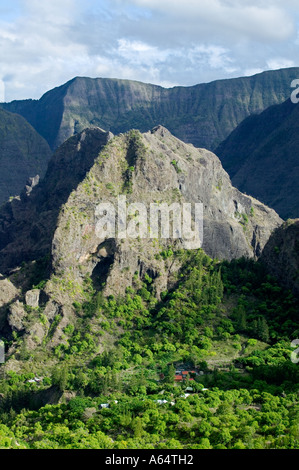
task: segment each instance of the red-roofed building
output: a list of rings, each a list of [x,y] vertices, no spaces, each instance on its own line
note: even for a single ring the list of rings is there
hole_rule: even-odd
[[[199,373],[193,370],[191,371],[187,370],[183,370],[177,369],[175,372],[175,381],[178,382],[184,381],[188,379],[188,376],[190,381],[194,381],[194,376],[197,376],[198,374]],[[190,376],[191,374],[192,378]]]
[[[178,381],[183,381],[187,380],[189,374],[192,373],[190,374],[196,373],[192,371],[181,371],[181,373],[176,372],[175,379],[175,381],[180,382]],[[192,381],[194,381],[194,378],[190,378],[189,376],[189,380]]]
[[[183,376],[181,375],[176,375],[175,377],[175,381],[182,381],[183,380]]]

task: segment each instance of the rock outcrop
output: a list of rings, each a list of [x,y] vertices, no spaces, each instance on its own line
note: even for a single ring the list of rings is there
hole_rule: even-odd
[[[0,278],[0,308],[8,304],[19,295],[19,291],[18,290],[9,280],[4,277]]]
[[[24,306],[18,299],[16,302],[12,304],[9,308],[9,312],[7,320],[8,320],[9,325],[13,331],[21,331],[25,329],[25,327],[23,321],[26,318],[27,314],[24,308]]]
[[[27,305],[30,307],[34,308],[38,308],[39,307],[40,299],[40,289],[33,289],[31,290],[26,292],[25,298],[26,304]]]
[[[6,322],[7,316],[7,307],[19,297],[20,293],[20,292],[12,283],[9,279],[6,279],[0,275],[0,328],[1,330],[4,326]]]

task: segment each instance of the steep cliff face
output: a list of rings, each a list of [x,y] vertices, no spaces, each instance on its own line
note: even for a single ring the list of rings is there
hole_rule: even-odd
[[[203,203],[203,242],[202,247],[207,254],[214,258],[225,259],[237,258],[242,256],[253,257],[259,256],[273,229],[280,224],[281,220],[276,213],[252,198],[245,196],[232,186],[229,178],[217,157],[207,150],[197,149],[178,140],[164,127],[160,126],[142,135],[137,132],[115,137],[104,149],[84,180],[71,195],[61,211],[53,242],[53,265],[57,274],[71,270],[73,276],[77,270],[76,279],[80,279],[80,272],[95,273],[107,268],[107,284],[109,291],[116,293],[124,293],[126,287],[131,284],[134,274],[143,270],[161,274],[165,271],[157,255],[168,247],[185,248],[181,239],[145,238],[142,234],[139,239],[117,239],[109,240],[99,238],[95,229],[97,225],[96,206],[101,202],[110,202],[117,208],[119,195],[125,193],[128,203],[138,202],[149,204],[155,202],[171,204],[176,202],[181,203]]]
[[[125,132],[132,128],[137,128],[143,132],[156,125],[162,124],[183,141],[212,150],[231,133],[234,128],[245,118],[253,113],[260,112],[270,106],[285,101],[291,94],[290,84],[292,80],[298,77],[299,71],[298,67],[267,72],[250,77],[217,81],[190,87],[176,87],[169,89],[134,81],[111,79],[94,79],[78,77],[48,92],[39,100],[16,101],[2,105],[8,110],[22,114],[48,142],[52,149],[56,148],[68,138],[88,127],[100,127],[114,133]]]
[[[233,184],[241,190],[256,197],[273,208],[284,218],[293,218],[299,216],[299,197],[298,190],[299,168],[298,164],[299,144],[299,105],[293,104],[290,99],[283,103],[269,108],[259,115],[249,117],[239,125],[227,139],[220,145],[216,151],[224,167],[228,172],[232,179]]]
[[[299,219],[287,220],[283,225],[276,229],[264,248],[262,255],[261,260],[267,267],[271,274],[277,278],[284,287],[291,289],[296,296],[299,296]]]
[[[50,162],[44,179],[28,193],[23,191],[20,198],[16,198],[2,207],[0,213],[0,272],[4,272],[19,265],[23,262],[34,260],[49,254],[53,235],[56,227],[58,215],[61,207],[67,200],[70,194],[84,178],[91,167],[100,150],[112,136],[101,129],[94,129],[92,133],[87,132],[73,138],[59,148]]]
[[[48,144],[23,117],[0,109],[0,205],[9,199],[9,197],[19,195],[29,178],[35,177],[38,174],[41,178],[45,174],[48,162],[52,154]]]

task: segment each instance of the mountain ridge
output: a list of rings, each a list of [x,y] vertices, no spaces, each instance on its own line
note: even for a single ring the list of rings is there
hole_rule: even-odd
[[[15,101],[0,105],[5,109],[22,114],[48,142],[52,149],[56,148],[70,136],[88,127],[100,127],[115,134],[136,128],[143,132],[156,125],[162,124],[181,140],[213,151],[244,118],[253,113],[261,111],[273,104],[284,102],[291,94],[291,81],[299,76],[299,68],[293,68],[268,71],[253,76],[219,80],[187,87],[180,86],[168,88],[136,81],[101,78],[75,77],[66,83],[47,92],[38,100]]]

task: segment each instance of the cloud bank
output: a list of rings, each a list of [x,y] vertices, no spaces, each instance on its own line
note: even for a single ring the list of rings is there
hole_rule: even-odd
[[[0,0],[0,100],[38,98],[49,89],[59,85],[76,76],[127,78],[169,87],[176,85],[191,85],[216,79],[248,75],[265,70],[296,66],[299,41],[298,29],[299,14],[297,1],[255,0],[189,0],[185,3],[180,0],[44,0]]]

